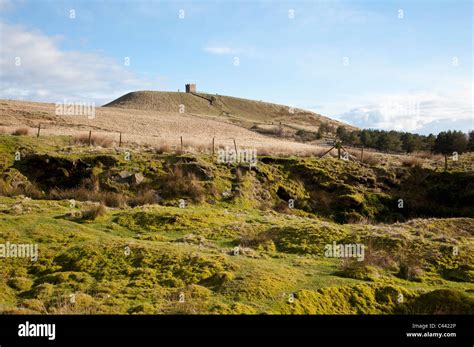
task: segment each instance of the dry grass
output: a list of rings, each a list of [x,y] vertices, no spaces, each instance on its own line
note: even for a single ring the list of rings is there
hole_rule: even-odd
[[[92,201],[99,202],[109,207],[116,207],[118,208],[125,207],[127,202],[127,197],[120,193],[108,192],[92,191],[84,187],[79,188],[59,190],[61,189],[52,189],[46,198],[54,200],[59,200],[72,199],[80,201]]]
[[[154,190],[147,190],[145,191],[141,191],[136,194],[136,196],[129,198],[127,204],[132,207],[156,203],[156,199],[155,192]]]
[[[154,149],[157,154],[171,153],[172,151],[170,144],[166,143],[160,143],[157,147],[156,145]]]
[[[94,205],[85,210],[81,211],[82,217],[81,219],[86,220],[94,220],[98,218],[99,217],[103,216],[107,213],[107,209],[105,205],[101,203]]]
[[[41,191],[32,184],[23,185],[19,185],[14,187],[10,185],[2,179],[0,179],[0,195],[3,196],[13,197],[14,196],[23,195],[35,199],[40,199],[44,197],[43,191]]]
[[[379,157],[376,155],[372,153],[368,152],[364,152],[363,158],[362,162],[368,165],[373,166],[380,164],[381,161]]]
[[[423,164],[423,160],[419,159],[421,158],[413,157],[403,157],[401,160],[402,166],[407,167],[411,167],[411,168],[415,167],[418,168],[422,168]]]
[[[92,133],[90,142],[92,146],[99,146],[105,148],[109,148],[113,146],[114,142],[112,139],[104,135],[93,134]],[[73,140],[75,144],[89,145],[89,134],[81,134],[76,136],[75,135],[74,140]]]
[[[189,197],[194,201],[199,202],[203,200],[205,196],[204,191],[198,181],[197,177],[192,173],[185,173],[181,166],[174,166],[171,170],[171,172],[167,175],[163,181],[163,190],[171,196],[180,198]]]
[[[4,112],[10,114],[4,121],[2,118],[2,127],[11,128],[25,126],[24,119],[37,123],[47,123],[47,127],[41,130],[41,135],[69,135],[75,137],[81,136],[78,142],[88,146],[88,133],[84,130],[92,127],[100,129],[101,136],[106,136],[118,144],[119,132],[122,132],[122,139],[126,139],[128,145],[143,145],[147,144],[153,147],[163,147],[164,152],[180,148],[180,136],[183,136],[184,144],[187,151],[206,151],[211,145],[214,137],[216,148],[220,146],[233,148],[233,138],[237,139],[237,147],[257,148],[258,154],[266,148],[276,155],[310,155],[317,146],[284,140],[259,134],[250,130],[245,127],[247,123],[242,126],[231,124],[227,117],[215,116],[209,113],[192,112],[186,103],[186,113],[180,114],[177,108],[171,107],[169,111],[144,110],[109,107],[97,107],[96,116],[93,120],[86,117],[56,117],[54,104],[7,100],[0,105],[0,114]],[[193,102],[197,98],[193,97],[188,102]],[[170,107],[163,103],[162,107]],[[148,100],[155,102],[156,98]]]
[[[418,152],[414,152],[410,155],[412,156],[421,159],[438,160],[442,160],[444,159],[443,155],[439,154],[435,154],[430,152],[424,151],[420,151]]]
[[[21,128],[19,128],[15,129],[12,133],[12,135],[17,136],[27,136],[29,133],[29,129],[25,127]]]

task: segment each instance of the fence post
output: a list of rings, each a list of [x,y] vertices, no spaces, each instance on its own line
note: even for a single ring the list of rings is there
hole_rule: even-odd
[[[181,151],[182,153],[183,149],[183,138],[184,137],[180,136]]]
[[[234,145],[236,156],[237,158],[238,154],[237,147],[235,139],[233,139]]]
[[[215,139],[213,136],[212,143],[212,154],[214,157],[215,151]]]
[[[91,129],[89,132],[89,139],[88,137],[89,146],[91,146]]]
[[[42,123],[39,123],[38,128],[37,134],[37,138],[40,136],[41,124]]]
[[[120,131],[119,136],[119,147],[121,147],[122,143],[122,134]]]
[[[361,162],[363,162],[364,147],[362,145],[361,150]]]

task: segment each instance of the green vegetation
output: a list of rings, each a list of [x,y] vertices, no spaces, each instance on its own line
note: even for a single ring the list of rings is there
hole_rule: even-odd
[[[472,172],[465,172],[462,166],[452,166],[448,172],[436,172],[425,162],[423,167],[403,167],[395,160],[372,165],[333,159],[260,157],[255,168],[215,162],[207,155],[172,155],[133,151],[128,161],[121,150],[92,148],[74,145],[68,137],[19,137],[0,135],[0,244],[38,244],[38,260],[22,257],[0,257],[0,308],[3,313],[198,314],[373,314],[474,313],[473,232],[474,228]],[[325,246],[337,244],[365,244],[364,259],[325,257]],[[460,162],[472,160],[472,155],[460,155]],[[399,199],[403,199],[404,207],[399,209]]]

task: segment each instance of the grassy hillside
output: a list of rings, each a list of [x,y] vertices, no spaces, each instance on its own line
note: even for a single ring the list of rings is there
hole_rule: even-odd
[[[71,137],[15,137],[0,134],[0,243],[38,243],[40,256],[37,261],[21,258],[0,258],[0,309],[7,313],[112,313],[135,314],[175,313],[190,314],[271,314],[474,313],[473,233],[474,229],[472,172],[464,171],[462,164],[445,173],[424,167],[402,167],[392,160],[369,164],[340,161],[335,159],[259,157],[258,165],[251,169],[244,165],[219,163],[210,155],[161,153],[148,149],[98,148],[73,145]],[[364,260],[326,257],[325,246],[334,242],[342,244],[357,243],[365,245]],[[472,162],[472,155],[462,155],[460,162]],[[399,208],[399,198],[404,200],[404,208]]]
[[[118,107],[145,110],[153,110],[163,112],[177,112],[181,105],[185,105],[184,112],[201,115],[212,116],[248,127],[258,124],[277,124],[281,123],[303,129],[311,129],[315,130],[322,122],[326,122],[337,127],[343,123],[337,121],[312,112],[296,108],[292,109],[288,106],[281,105],[259,101],[214,94],[200,93],[193,93],[149,91],[138,91],[129,93],[103,106],[106,107]],[[350,129],[356,129],[346,124],[343,124]]]

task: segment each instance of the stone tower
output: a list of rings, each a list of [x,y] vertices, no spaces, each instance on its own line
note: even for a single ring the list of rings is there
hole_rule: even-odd
[[[196,93],[196,84],[187,84],[186,83],[185,88],[186,93]]]

